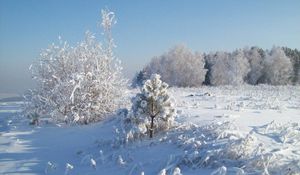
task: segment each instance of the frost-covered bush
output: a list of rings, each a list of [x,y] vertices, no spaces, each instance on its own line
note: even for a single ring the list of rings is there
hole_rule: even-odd
[[[102,25],[106,38],[105,44],[103,45],[97,41],[94,35],[89,32],[86,33],[85,40],[72,47],[65,42],[60,41],[59,45],[52,45],[41,53],[38,61],[30,67],[32,74],[32,78],[36,81],[37,87],[26,96],[28,101],[25,113],[36,113],[40,116],[48,116],[52,118],[57,122],[86,124],[102,120],[111,112],[115,110],[119,107],[121,98],[126,88],[126,82],[122,77],[120,61],[114,56],[113,52],[114,44],[111,35],[111,26],[115,24],[114,13],[106,10],[102,10]]]
[[[207,70],[203,68],[205,63],[204,59],[203,54],[197,53],[192,53],[187,47],[179,45],[181,46],[176,46],[168,51],[168,52],[158,57],[153,58],[151,62],[146,66],[144,70],[146,71],[147,75],[155,74],[160,74],[163,81],[167,83],[171,86],[186,87],[198,87],[202,85],[205,79],[205,77]]]
[[[177,155],[172,164],[179,165],[183,165],[194,168],[205,167],[214,168],[223,167],[227,167],[228,172],[233,172],[234,174],[243,173],[241,174],[250,173],[258,173],[268,172],[276,167],[272,165],[276,160],[272,154],[266,153],[264,145],[258,142],[253,131],[246,133],[240,131],[232,121],[223,121],[200,126],[194,124],[184,125],[177,128],[176,132],[171,132],[165,140],[182,148],[184,153],[181,155]]]
[[[174,121],[175,109],[170,97],[167,91],[168,85],[160,80],[160,76],[157,74],[153,74],[150,79],[146,81],[141,89],[141,92],[136,95],[132,100],[132,108],[130,113],[125,121],[127,126],[127,139],[134,139],[149,134],[150,138],[152,138],[154,133],[167,130],[172,126]]]
[[[179,166],[184,165],[192,168],[207,167],[212,168],[225,167],[229,174],[295,174],[300,173],[299,164],[300,163],[297,156],[287,158],[285,154],[287,153],[285,148],[281,146],[287,144],[293,145],[297,148],[299,141],[299,124],[295,123],[279,124],[272,122],[266,125],[254,129],[249,132],[243,132],[231,121],[220,121],[200,126],[193,124],[181,125],[167,135],[167,137],[163,139],[169,143],[177,145],[184,153],[176,156],[171,164]],[[282,143],[273,143],[279,146],[280,149],[271,150],[257,137],[257,133],[260,135],[266,135],[273,138],[279,139]],[[278,160],[284,160],[289,158],[289,162],[294,161],[288,164],[282,163]],[[216,172],[220,170],[219,168]]]
[[[272,135],[277,137],[279,141],[281,141],[284,145],[285,143],[292,144],[296,144],[300,143],[300,124],[298,123],[289,123],[285,124],[277,123],[274,121],[271,122],[259,128],[258,131],[262,134],[267,134]]]

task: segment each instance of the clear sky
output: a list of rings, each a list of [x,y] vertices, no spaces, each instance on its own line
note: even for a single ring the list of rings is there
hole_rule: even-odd
[[[36,60],[42,48],[47,48],[49,44],[56,42],[59,35],[73,45],[83,39],[85,31],[89,30],[101,36],[101,32],[97,25],[100,19],[100,9],[107,8],[116,13],[118,23],[113,30],[115,42],[118,46],[116,50],[118,57],[122,60],[126,76],[130,77],[147,63],[153,56],[161,54],[171,47],[177,44],[185,44],[191,49],[204,52],[219,50],[229,50],[254,45],[265,48],[270,48],[275,45],[300,49],[300,0],[190,0],[127,0],[21,0],[0,0],[0,92],[21,92],[26,89],[32,87],[28,66]]]

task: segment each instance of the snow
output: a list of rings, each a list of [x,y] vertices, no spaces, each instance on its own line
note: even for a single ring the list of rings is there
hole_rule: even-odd
[[[154,135],[153,140],[146,137],[130,143],[121,143],[117,141],[122,116],[115,115],[101,122],[83,126],[60,126],[42,121],[40,126],[29,125],[29,120],[20,115],[21,102],[1,102],[0,107],[0,174],[118,174],[135,175],[180,174],[184,175],[201,174],[294,174],[300,174],[300,86],[249,86],[245,85],[237,87],[226,86],[218,87],[184,88],[173,88],[169,89],[170,94],[175,98],[176,102],[177,115],[175,119],[177,125],[167,132]],[[135,89],[128,95],[128,99],[136,94]]]

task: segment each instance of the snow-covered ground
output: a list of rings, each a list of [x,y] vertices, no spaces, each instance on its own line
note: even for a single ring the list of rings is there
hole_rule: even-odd
[[[176,119],[177,125],[167,133],[156,134],[152,140],[147,138],[127,144],[119,144],[119,137],[120,116],[115,116],[103,122],[85,126],[59,126],[43,123],[39,128],[28,125],[29,121],[18,114],[21,102],[0,102],[0,174],[108,174],[114,174],[139,175],[143,173],[147,175],[154,175],[165,172],[172,175],[176,167],[179,167],[183,175],[200,174],[300,174],[300,86],[247,86],[235,87],[225,86],[223,87],[181,88],[171,88],[170,91],[176,102],[177,114]]]

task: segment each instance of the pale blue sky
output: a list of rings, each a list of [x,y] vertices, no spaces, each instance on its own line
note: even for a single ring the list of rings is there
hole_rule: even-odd
[[[217,50],[231,50],[242,47],[254,45],[265,48],[270,48],[274,45],[285,46],[300,49],[300,0],[222,0],[209,0],[205,1],[195,0],[130,0],[126,1],[122,0],[25,0],[0,0],[0,92],[20,92],[32,86],[27,68],[38,56],[40,51],[51,43],[56,42],[59,35],[71,43],[76,43],[82,39],[86,30],[97,33],[101,37],[97,23],[100,19],[100,10],[106,7],[115,12],[118,22],[113,31],[115,41],[118,46],[116,50],[117,54],[123,63],[125,73],[129,78],[135,72],[142,68],[153,56],[161,54],[176,44],[185,44],[193,50],[205,52]]]

